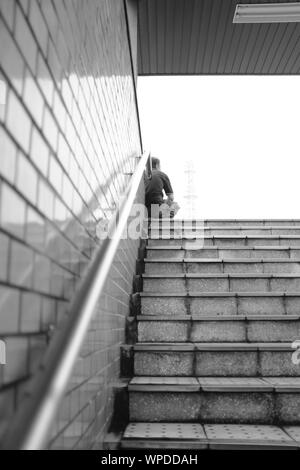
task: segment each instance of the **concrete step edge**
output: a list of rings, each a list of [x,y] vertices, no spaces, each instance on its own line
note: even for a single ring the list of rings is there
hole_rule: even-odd
[[[279,258],[255,258],[232,258],[228,259],[212,258],[184,258],[180,259],[164,258],[145,258],[144,261],[146,263],[158,263],[162,264],[169,263],[187,263],[210,264],[221,264],[226,263],[239,264],[251,264],[266,263],[264,264],[275,263],[281,264],[288,263],[300,263],[300,259],[292,258],[285,259]]]
[[[181,246],[174,245],[174,246],[167,245],[165,246],[162,245],[158,246],[147,246],[146,249],[148,251],[165,251],[169,250],[180,251],[198,251],[202,249],[206,251],[242,251],[240,250],[247,251],[281,251],[300,250],[300,246],[282,246],[284,245],[265,246],[259,245],[254,247],[250,246],[244,246],[236,247],[238,246],[228,247],[219,247],[215,246],[188,248]]]
[[[156,449],[167,450],[226,450],[298,450],[300,446],[296,441],[288,441],[284,442],[270,441],[266,442],[256,441],[248,442],[250,441],[208,439],[191,441],[187,440],[164,440],[166,441],[155,439],[151,440],[147,439],[122,439],[121,444],[121,449],[134,449],[138,450],[147,449],[158,450]]]
[[[223,231],[232,230],[240,231],[259,230],[265,231],[272,230],[300,230],[300,226],[294,225],[270,225],[266,226],[260,225],[247,225],[233,226],[229,225],[219,226],[218,225],[212,226],[208,225],[204,225],[200,222],[195,222],[195,224],[186,223],[182,224],[167,223],[163,224],[152,224],[149,228],[149,233],[152,230],[184,230],[192,230],[199,229],[205,231],[213,230],[217,231],[225,230]]]
[[[202,240],[209,239],[207,240],[224,239],[244,239],[242,240],[249,239],[256,239],[275,240],[273,239],[280,240],[287,240],[291,239],[295,240],[300,240],[300,235],[294,235],[290,234],[282,235],[274,234],[270,235],[264,234],[266,235],[254,234],[248,235],[238,234],[240,235],[230,234],[226,235],[217,235],[219,236],[213,235],[200,236],[182,237],[173,237],[164,235],[152,237],[148,237],[148,240],[175,240],[173,239],[185,241],[198,240]]]
[[[300,292],[205,292],[173,293],[161,293],[141,292],[139,294],[141,298],[188,298],[196,297],[203,298],[218,298],[222,297],[226,298],[230,297],[234,298],[243,297],[256,297],[277,298],[284,297],[282,298],[291,297],[300,297]]]
[[[295,219],[287,218],[289,219],[281,218],[262,219],[258,218],[248,218],[240,219],[228,218],[222,219],[224,218],[215,218],[209,219],[205,218],[199,219],[201,218],[178,219],[176,218],[171,220],[178,223],[185,221],[183,222],[190,221],[213,222],[234,222],[238,223],[247,222],[258,222],[262,223],[279,222],[285,222],[283,223],[291,222],[296,223],[297,221],[300,225],[300,219]],[[170,221],[170,219],[168,218],[152,218],[151,220],[152,222],[161,221]]]
[[[235,273],[231,274],[223,273],[212,273],[208,274],[196,273],[177,273],[171,274],[168,273],[164,274],[142,274],[142,278],[146,280],[157,279],[229,279],[279,279],[300,279],[300,274],[294,273],[277,273],[273,274],[265,273]]]
[[[284,352],[285,351],[292,353],[291,343],[250,343],[243,342],[231,343],[215,343],[210,342],[204,343],[167,343],[137,343],[132,346],[133,352],[142,352],[140,351],[149,352],[187,352],[210,351],[280,351]]]
[[[207,439],[190,441],[191,440],[174,440],[170,439],[166,440],[153,439],[149,440],[149,438],[144,439],[133,439],[123,438],[121,442],[121,449],[128,450],[133,449],[140,450],[144,449],[148,450],[150,449],[155,450],[159,449],[170,450],[174,449],[181,450],[203,450],[208,449],[208,444]]]
[[[128,392],[135,392],[146,393],[159,392],[182,393],[193,392],[213,392],[228,393],[232,392],[249,393],[257,392],[266,393],[300,393],[300,382],[287,377],[274,378],[262,377],[233,378],[229,377],[223,378],[217,377],[217,382],[213,384],[215,377],[195,377],[192,381],[185,377],[186,383],[168,383],[161,377],[151,377],[143,376],[143,383],[134,383],[135,379],[134,377],[128,385]],[[232,384],[225,379],[234,379]],[[283,379],[291,383],[286,383],[279,379]],[[152,382],[155,378],[155,383]]]
[[[184,432],[178,433],[178,437],[174,437],[174,431],[182,429],[182,423],[161,423],[161,427],[165,426],[164,438],[151,436],[151,431],[143,435],[143,429],[139,436],[139,432],[132,433],[132,428],[135,429],[141,425],[158,426],[153,423],[129,423],[124,433],[121,445],[122,448],[173,449],[185,449],[189,448],[196,449],[221,448],[252,448],[250,449],[261,448],[298,449],[300,445],[300,441],[293,438],[288,431],[290,427],[268,426],[260,426],[259,429],[265,429],[267,434],[271,430],[280,433],[280,439],[265,439],[261,438],[255,439],[243,438],[218,438],[209,436],[209,430],[219,427],[216,425],[201,425],[196,423],[191,425],[195,430],[194,434],[189,433],[188,438],[181,437]],[[259,428],[254,425],[242,425],[244,431],[256,429]],[[222,428],[232,428],[237,425],[228,424],[230,425],[223,425]],[[171,427],[173,432],[169,433],[167,427]]]
[[[160,321],[173,322],[184,321],[195,322],[224,321],[288,321],[300,321],[300,315],[239,315],[241,316],[235,315],[205,315],[184,315],[172,316],[168,315],[162,316],[148,316],[138,315],[135,319],[139,322],[156,322]]]

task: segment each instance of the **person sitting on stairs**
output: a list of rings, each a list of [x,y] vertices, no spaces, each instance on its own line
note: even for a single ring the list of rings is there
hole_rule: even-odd
[[[160,160],[157,158],[152,158],[152,178],[147,181],[146,186],[146,205],[148,213],[148,218],[174,217],[174,210],[172,207],[174,204],[174,195],[171,183],[169,177],[165,173],[161,171],[160,166]],[[164,199],[164,192],[167,198],[168,199]]]

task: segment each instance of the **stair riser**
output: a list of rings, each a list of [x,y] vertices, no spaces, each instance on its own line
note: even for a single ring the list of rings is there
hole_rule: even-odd
[[[199,263],[195,262],[191,263],[187,262],[182,263],[178,262],[174,263],[170,262],[166,263],[160,262],[150,262],[152,263],[145,262],[145,274],[168,274],[166,273],[175,274],[185,273],[200,274],[255,274],[253,273],[262,274],[300,274],[300,262],[250,262],[252,263],[236,262],[233,263],[225,261],[224,263],[220,262],[212,262],[206,263],[205,261]]]
[[[135,375],[140,376],[164,376],[223,377],[229,376],[234,377],[252,377],[263,376],[267,377],[290,376],[300,376],[300,366],[294,365],[292,361],[292,356],[293,350],[289,351],[245,351],[241,350],[237,351],[190,351],[186,352],[180,351],[141,351],[136,351],[134,357],[134,365]]]
[[[243,320],[239,321],[176,321],[138,322],[138,342],[192,342],[194,343],[217,342],[291,342],[300,337],[300,321],[247,321]]]
[[[217,237],[213,238],[199,239],[195,238],[190,240],[184,240],[182,237],[173,239],[165,236],[165,239],[158,238],[156,239],[148,239],[148,246],[167,246],[182,246],[186,249],[191,249],[196,248],[200,249],[204,247],[221,247],[225,248],[238,247],[245,247],[268,246],[266,247],[275,246],[281,246],[298,247],[300,244],[300,240],[297,238],[291,238],[287,237],[283,238],[248,238],[244,237],[238,238],[221,238]]]
[[[180,238],[189,237],[209,236],[211,237],[224,236],[228,236],[232,235],[237,236],[256,236],[254,235],[265,236],[275,235],[282,236],[300,236],[300,228],[277,228],[279,229],[266,228],[250,229],[252,228],[244,229],[236,228],[226,229],[214,229],[202,228],[200,224],[200,226],[193,228],[186,227],[184,230],[180,229],[167,228],[161,229],[152,228],[149,231],[149,237],[154,238],[162,236],[182,237]]]
[[[130,420],[136,422],[189,422],[212,423],[259,424],[276,424],[279,420],[280,424],[300,424],[300,394],[294,393],[250,392],[193,392],[189,393],[175,392],[153,392],[130,392]]]
[[[280,259],[300,259],[300,249],[282,250],[244,250],[240,249],[236,250],[209,250],[204,248],[197,250],[180,250],[176,249],[172,250],[155,250],[147,249],[147,259],[176,259],[183,260],[184,258],[221,259],[234,259],[238,258],[259,259],[273,259],[271,258]]]
[[[286,315],[284,314],[296,315],[300,313],[300,297],[283,297],[283,296],[271,298],[272,297],[260,297],[173,297],[157,297],[141,298],[141,314],[146,315],[184,315],[188,314],[199,315],[268,315]]]
[[[153,293],[165,293],[210,292],[294,292],[300,291],[300,277],[295,279],[291,278],[286,279],[274,278],[264,278],[238,279],[234,278],[202,279],[173,279],[169,278],[149,279],[144,279],[143,286],[143,291]]]
[[[190,321],[159,322],[138,322],[138,342],[184,342],[188,341],[190,329]]]

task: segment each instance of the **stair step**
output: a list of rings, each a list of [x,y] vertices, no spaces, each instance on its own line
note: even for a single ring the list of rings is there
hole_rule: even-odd
[[[278,420],[284,424],[300,424],[300,377],[295,378],[285,377],[276,378],[234,377],[221,378],[217,377],[190,378],[178,377],[136,377],[129,383],[130,420],[136,422],[143,421],[154,422],[167,421],[213,423],[224,423],[273,424]]]
[[[148,246],[164,246],[167,242],[169,246],[181,246],[188,249],[197,247],[199,249],[205,247],[238,247],[275,246],[283,246],[298,247],[300,244],[300,237],[296,235],[283,236],[271,235],[246,235],[228,235],[210,236],[206,235],[205,237],[201,236],[196,237],[195,235],[187,237],[181,235],[180,237],[176,236],[175,238],[169,234],[167,235],[160,235],[154,238],[152,237],[148,237]]]
[[[300,219],[268,219],[264,220],[260,219],[173,219],[163,218],[157,219],[153,218],[151,221],[151,225],[166,225],[170,224],[172,225],[181,227],[183,225],[191,225],[202,224],[206,227],[250,227],[268,227],[272,226],[283,227],[292,227],[296,226],[300,227]]]
[[[242,258],[229,260],[217,259],[198,259],[184,258],[183,260],[157,259],[145,259],[145,274],[191,273],[200,274],[214,274],[218,273],[223,274],[229,274],[240,273],[244,274],[253,273],[259,274],[268,273],[272,274],[281,273],[290,273],[300,274],[300,259],[287,260],[277,259],[246,259]]]
[[[267,392],[290,393],[300,393],[300,377],[263,377],[259,378],[255,377],[176,377],[134,377],[130,382],[128,388],[129,392],[201,392],[252,392]]]
[[[256,292],[300,292],[300,274],[279,274],[275,275],[271,274],[225,274],[206,274],[202,275],[194,274],[156,275],[143,275],[143,293],[162,293],[175,292],[179,293],[194,292],[247,292],[251,291]]]
[[[181,237],[188,236],[186,237],[197,236],[215,236],[217,237],[221,235],[242,235],[246,236],[251,235],[259,235],[263,236],[267,235],[288,236],[292,235],[296,236],[300,236],[300,227],[288,226],[284,227],[272,226],[268,227],[242,226],[237,228],[235,227],[208,227],[201,224],[197,224],[194,226],[186,226],[177,228],[171,225],[166,224],[163,226],[155,225],[151,224],[149,231],[149,236],[153,238],[161,236]]]
[[[300,441],[298,437],[298,427],[291,427],[281,428],[276,426],[260,425],[217,424],[203,425],[196,423],[191,424],[187,423],[153,423],[146,422],[142,423],[131,423],[127,426],[120,446],[124,449],[195,449],[199,450],[204,449],[287,449],[298,449],[300,445]]]
[[[124,375],[134,376],[128,386],[130,410],[130,423],[122,439],[121,448],[173,449],[261,449],[300,448],[300,366],[294,362],[294,343],[300,335],[300,220],[206,220],[202,221],[152,220],[146,247],[144,264],[145,272],[141,277],[140,289],[144,292],[135,295],[136,315],[133,322],[136,327],[137,343],[124,349]]]
[[[162,293],[158,294],[144,293],[140,293],[141,303],[141,315],[186,315],[190,314],[195,315],[265,315],[296,315],[300,314],[300,293],[270,293],[248,292],[224,293],[210,292],[204,293],[174,294],[166,294]]]
[[[138,448],[156,449],[160,448],[167,449],[206,449],[208,446],[206,434],[202,425],[195,423],[130,423],[125,430],[121,445],[122,449],[140,449]],[[292,437],[288,439],[292,442]]]
[[[187,224],[204,223],[205,226],[209,226],[211,227],[215,225],[219,227],[224,225],[237,227],[244,226],[266,226],[275,225],[284,227],[287,226],[300,226],[300,219],[180,219],[176,218],[171,220],[167,218],[153,218],[151,220],[151,224],[162,223],[162,224],[166,223],[183,224]]]
[[[294,440],[299,443],[299,448],[300,446],[300,426],[285,426],[284,429],[287,434]]]
[[[206,351],[234,351],[232,352],[241,351],[280,351],[278,352],[286,351],[290,352],[292,351],[290,343],[268,343],[264,342],[260,343],[249,343],[245,342],[233,343],[198,343],[194,344],[189,342],[183,344],[179,343],[157,343],[153,344],[149,343],[138,343],[134,345],[134,350],[137,351],[174,352],[186,352],[193,351],[191,352]],[[300,373],[300,366],[299,371]]]
[[[225,247],[223,248],[213,247],[186,249],[180,246],[149,246],[146,251],[146,259],[177,259],[182,260],[186,258],[226,259],[224,260],[239,258],[262,259],[270,259],[274,258],[279,259],[300,259],[300,247],[250,247]]]
[[[295,315],[263,316],[209,316],[205,317],[191,316],[191,319],[186,316],[167,316],[165,315],[161,317],[153,316],[137,316],[138,341],[143,342],[231,342],[291,342],[300,337],[300,316]]]
[[[243,342],[239,343],[138,343],[133,347],[134,359],[134,373],[138,376],[157,376],[220,377],[230,376],[234,377],[283,376],[300,376],[300,366],[293,363],[292,358],[293,351],[291,343],[250,343]]]

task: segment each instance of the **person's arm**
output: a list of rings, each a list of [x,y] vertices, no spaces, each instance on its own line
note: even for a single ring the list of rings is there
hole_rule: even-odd
[[[172,205],[172,204],[174,201],[174,195],[173,193],[169,193],[168,195],[167,193],[167,203],[168,205]]]
[[[166,194],[167,198],[167,204],[170,205],[174,202],[174,195],[171,183],[170,182],[169,177],[165,174],[164,173],[163,183],[164,181],[164,186],[163,188]]]

